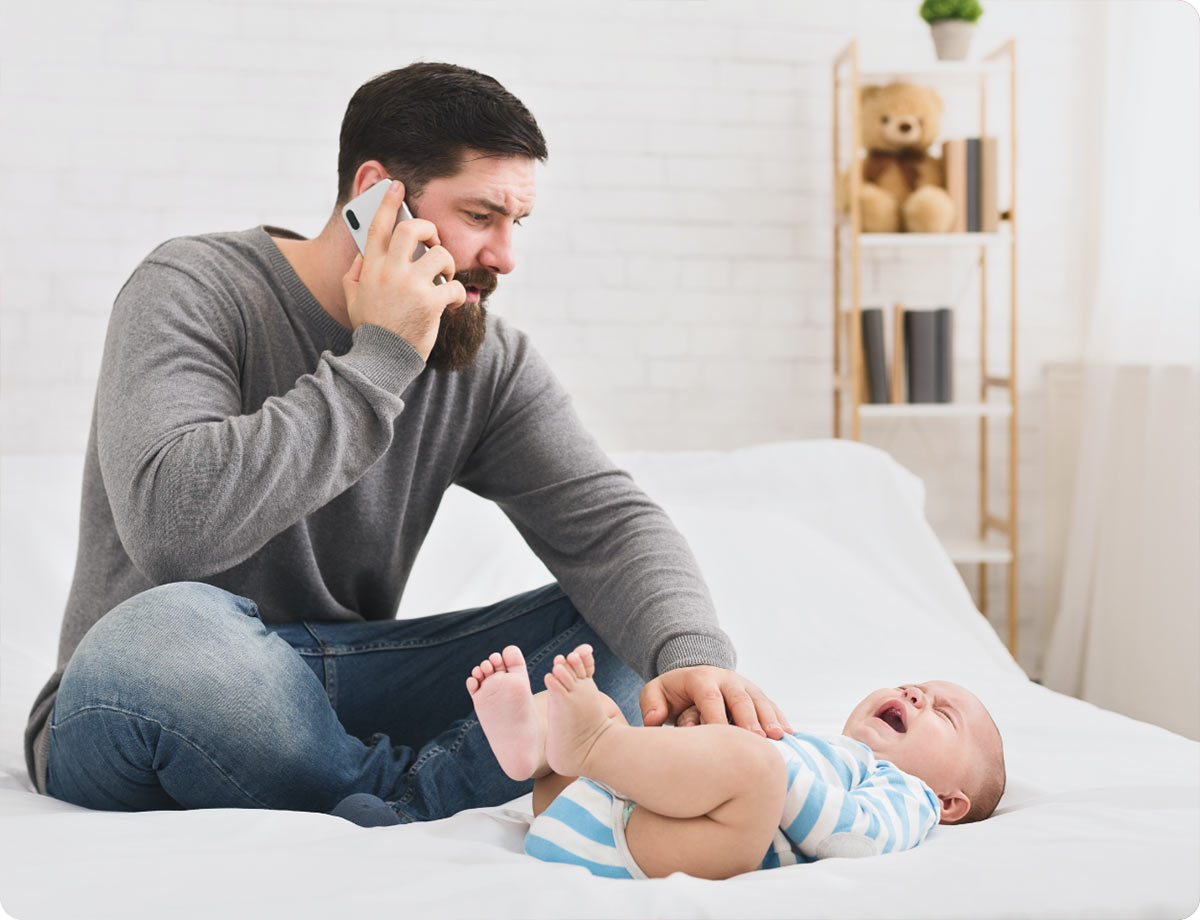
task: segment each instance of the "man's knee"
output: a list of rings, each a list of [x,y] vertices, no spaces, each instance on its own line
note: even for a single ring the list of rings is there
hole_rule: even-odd
[[[77,647],[65,671],[58,697],[59,702],[98,703],[120,706],[198,681],[219,681],[225,664],[246,651],[254,634],[266,635],[252,602],[215,587],[198,583],[175,583],[150,589],[123,602],[95,623]]]

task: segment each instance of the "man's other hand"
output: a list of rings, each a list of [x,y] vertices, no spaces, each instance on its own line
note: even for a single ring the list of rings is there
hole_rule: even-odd
[[[670,719],[681,718],[680,725],[704,723],[735,724],[761,735],[778,740],[793,730],[782,712],[756,685],[735,672],[712,666],[692,666],[669,671],[648,682],[639,696],[644,725],[657,727]]]

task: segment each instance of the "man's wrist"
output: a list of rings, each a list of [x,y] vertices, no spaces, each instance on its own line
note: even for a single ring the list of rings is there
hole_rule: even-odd
[[[736,670],[736,653],[728,642],[715,637],[695,634],[674,637],[666,642],[659,651],[656,660],[656,672],[660,674],[683,667],[706,665],[732,670]]]
[[[354,329],[352,348],[344,357],[378,386],[398,395],[425,369],[425,363],[416,350],[409,342],[386,328],[363,322]]]

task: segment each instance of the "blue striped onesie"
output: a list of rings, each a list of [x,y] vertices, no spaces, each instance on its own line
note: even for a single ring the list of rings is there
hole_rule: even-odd
[[[799,732],[772,743],[786,762],[788,790],[778,830],[759,868],[765,869],[813,861],[820,858],[870,856],[918,846],[940,819],[940,802],[932,790],[921,780],[876,757],[866,745],[844,736],[825,737]],[[623,831],[634,805],[603,785],[581,778],[567,787],[533,823],[525,839],[525,852],[540,859],[584,866],[595,875],[619,878],[646,878],[629,852]]]

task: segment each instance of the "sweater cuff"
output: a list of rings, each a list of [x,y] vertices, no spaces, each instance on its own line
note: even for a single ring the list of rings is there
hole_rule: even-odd
[[[412,345],[402,338],[389,330],[379,326],[364,323],[355,328],[352,335],[352,346],[343,358],[376,385],[398,396],[416,379],[425,368],[426,364]]]
[[[736,666],[736,654],[729,642],[710,636],[693,634],[674,637],[666,642],[659,651],[656,662],[658,674],[684,667],[706,665],[735,670]]]

